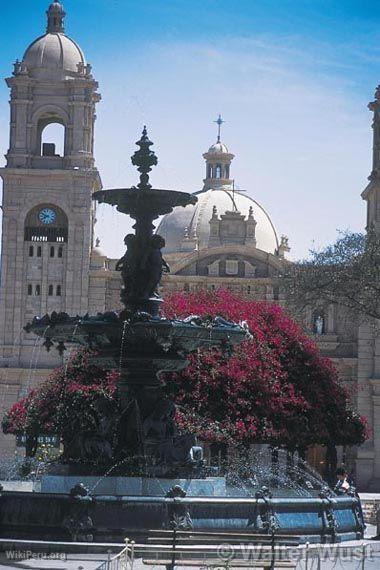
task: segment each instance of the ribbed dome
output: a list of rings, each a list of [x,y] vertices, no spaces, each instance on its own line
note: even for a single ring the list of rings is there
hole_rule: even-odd
[[[209,148],[208,153],[213,154],[227,154],[229,153],[228,149],[225,144],[219,141],[218,141]]]
[[[31,75],[42,74],[46,75],[60,73],[71,75],[78,72],[78,64],[85,64],[85,60],[83,52],[77,44],[63,33],[47,33],[36,40],[28,47],[24,55],[23,60],[27,68]]]
[[[169,253],[181,251],[181,242],[184,236],[185,228],[188,228],[188,236],[193,236],[195,231],[200,249],[207,248],[210,232],[210,226],[209,222],[212,216],[213,207],[216,206],[219,217],[227,211],[231,211],[234,207],[231,190],[217,189],[211,189],[196,193],[199,202],[194,206],[190,205],[184,208],[175,208],[173,212],[164,217],[158,227],[157,231],[166,241],[165,251]],[[256,232],[257,248],[266,252],[274,254],[279,246],[277,235],[274,227],[267,213],[258,203],[246,195],[235,191],[234,199],[237,210],[247,217],[251,206],[253,211],[253,216],[257,223]]]

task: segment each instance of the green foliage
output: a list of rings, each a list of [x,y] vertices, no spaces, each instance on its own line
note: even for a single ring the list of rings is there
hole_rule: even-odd
[[[330,304],[336,304],[349,309],[362,318],[380,318],[380,239],[373,230],[367,234],[355,233],[345,233],[333,244],[319,251],[314,250],[310,252],[310,258],[294,264],[289,264],[282,275],[289,305],[302,312],[307,307],[316,307],[319,303]]]

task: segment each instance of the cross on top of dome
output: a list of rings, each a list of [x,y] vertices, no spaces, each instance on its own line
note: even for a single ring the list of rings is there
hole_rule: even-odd
[[[221,125],[225,122],[222,118],[220,113],[219,116],[217,120],[215,121],[214,121],[218,126],[218,132],[217,143],[220,143]]]
[[[63,5],[58,1],[54,1],[49,7],[46,13],[47,15],[47,33],[64,33],[64,19],[66,15]]]

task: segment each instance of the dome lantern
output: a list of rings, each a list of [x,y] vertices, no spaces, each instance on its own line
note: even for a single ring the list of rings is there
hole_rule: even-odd
[[[220,114],[218,118],[215,122],[218,126],[218,131],[217,140],[203,156],[206,161],[206,177],[204,180],[204,190],[215,188],[228,187],[232,187],[232,181],[230,178],[230,168],[234,155],[229,152],[225,144],[221,142],[221,126],[224,122]]]
[[[46,28],[47,33],[64,33],[64,19],[66,14],[64,10],[63,6],[59,1],[54,1],[49,7],[46,13],[47,15],[47,30]]]

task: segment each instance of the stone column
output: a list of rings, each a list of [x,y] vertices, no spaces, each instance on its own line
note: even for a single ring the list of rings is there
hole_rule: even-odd
[[[374,358],[374,330],[373,323],[365,323],[359,326],[358,337],[358,382],[357,405],[358,412],[367,418],[370,428],[373,429],[374,420],[373,413],[372,387],[370,381],[373,376]],[[375,455],[373,437],[358,449],[356,465],[356,475],[359,488],[366,489],[373,477],[374,473],[374,461]]]
[[[380,487],[380,378],[370,380],[373,390],[372,398],[373,406],[373,446],[374,450],[373,465],[373,477],[370,483],[370,488],[377,491]]]

